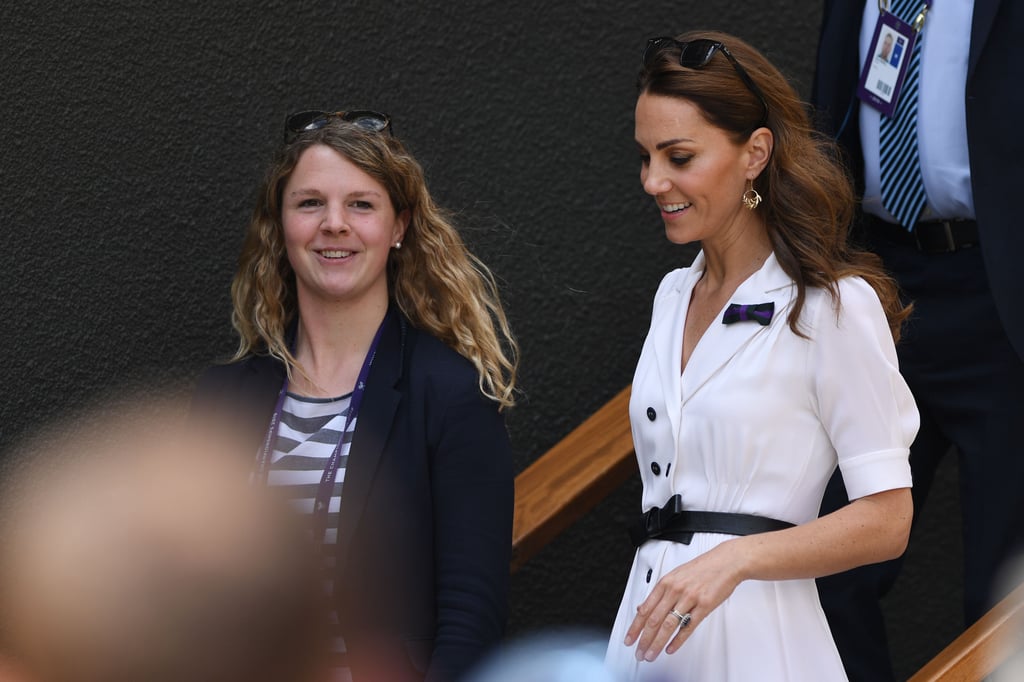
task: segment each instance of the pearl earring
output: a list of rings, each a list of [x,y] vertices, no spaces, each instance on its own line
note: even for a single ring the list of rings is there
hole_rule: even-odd
[[[394,248],[397,250],[401,249],[402,244],[401,241],[396,241],[394,245]]]

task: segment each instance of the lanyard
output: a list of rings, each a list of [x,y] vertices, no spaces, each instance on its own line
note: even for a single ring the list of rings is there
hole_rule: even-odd
[[[933,0],[923,0],[920,10],[910,24],[918,34],[922,30],[927,14],[931,7]],[[880,15],[889,11],[889,0],[878,0]]]
[[[319,551],[322,547],[327,525],[329,503],[332,496],[344,438],[359,410],[365,390],[367,379],[385,323],[386,317],[378,329],[364,360],[352,394],[343,429],[335,446],[326,464],[317,490],[312,513],[312,524],[314,545]],[[281,387],[267,433],[256,463],[256,479],[264,484],[267,480],[274,443],[276,442],[288,386],[287,376]]]

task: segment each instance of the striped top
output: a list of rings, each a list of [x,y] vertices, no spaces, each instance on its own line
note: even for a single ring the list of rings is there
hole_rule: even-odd
[[[323,539],[324,587],[329,598],[334,590],[336,544],[340,504],[349,451],[358,418],[352,420],[348,431],[342,434],[351,404],[351,393],[337,398],[313,398],[287,393],[282,408],[281,419],[268,473],[268,485],[282,487],[294,508],[311,519],[316,495],[324,469],[336,445],[341,440],[337,474],[328,509],[327,529]],[[331,680],[346,680],[350,678],[344,662],[345,645],[338,629],[337,615],[332,606],[330,617],[333,650],[336,655],[335,667],[339,668]]]

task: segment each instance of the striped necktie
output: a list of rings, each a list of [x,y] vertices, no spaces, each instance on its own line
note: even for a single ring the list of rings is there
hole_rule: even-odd
[[[880,126],[880,191],[883,205],[901,225],[911,231],[926,203],[926,195],[919,160],[917,133],[917,119],[919,80],[919,72],[923,32],[918,33],[897,107],[892,118],[882,115]],[[903,20],[912,23],[923,0],[893,0],[891,12]]]

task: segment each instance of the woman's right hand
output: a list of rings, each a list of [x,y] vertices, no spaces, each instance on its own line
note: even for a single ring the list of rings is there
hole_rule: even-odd
[[[703,619],[729,597],[743,578],[738,567],[742,565],[743,537],[726,542],[665,574],[657,583],[648,597],[641,603],[625,637],[624,644],[629,647],[636,641],[636,660],[654,661],[662,651],[670,655],[680,648]]]

